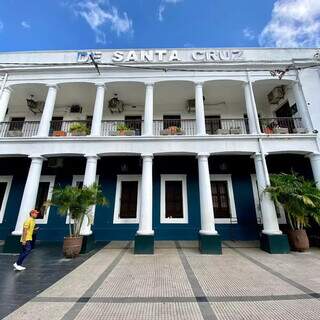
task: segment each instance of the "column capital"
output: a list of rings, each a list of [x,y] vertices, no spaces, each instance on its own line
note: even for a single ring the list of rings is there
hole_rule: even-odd
[[[193,82],[195,83],[195,87],[203,87],[204,83],[204,81],[195,81],[197,82]]]
[[[256,159],[262,161],[263,157],[263,154],[261,153],[254,153],[252,156],[251,154],[251,158]]]
[[[40,155],[29,155],[28,158],[32,160],[32,161],[37,159],[40,160],[48,160],[46,158]]]
[[[154,158],[153,154],[141,154],[141,157],[144,159],[148,159],[148,158],[152,160]]]
[[[84,157],[88,159],[95,159],[99,160],[101,158],[96,154],[85,154]]]
[[[149,87],[154,87],[155,83],[156,82],[148,81],[143,83],[146,85],[144,86]]]
[[[309,159],[316,160],[320,160],[320,153],[311,153],[305,156],[309,158]]]
[[[48,84],[46,85],[49,89],[52,88],[58,90],[60,88],[58,84]]]
[[[3,92],[8,91],[6,92],[12,93],[13,92],[13,88],[11,87],[4,87]]]
[[[100,88],[100,87],[105,89],[106,88],[106,84],[104,83],[95,83],[96,88]]]
[[[208,159],[210,157],[210,153],[198,153],[197,155],[197,159]]]

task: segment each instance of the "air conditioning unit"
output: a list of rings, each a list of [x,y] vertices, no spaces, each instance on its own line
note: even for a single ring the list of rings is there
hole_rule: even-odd
[[[63,167],[63,158],[49,158],[48,161],[48,168],[59,168]]]
[[[74,105],[70,106],[70,113],[82,113],[82,107],[79,105]]]
[[[285,94],[285,87],[283,86],[279,86],[277,87],[276,87],[267,95],[269,103],[272,104],[278,104],[280,100],[284,98]]]

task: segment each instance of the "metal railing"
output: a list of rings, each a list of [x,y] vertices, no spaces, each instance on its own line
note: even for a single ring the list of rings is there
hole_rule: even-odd
[[[53,120],[55,121],[51,121],[49,135],[52,136],[83,136],[88,135],[90,134],[91,126],[91,121],[89,120]]]
[[[303,126],[302,119],[295,117],[278,117],[274,118],[259,118],[261,133],[272,134],[286,134],[305,133],[309,132]],[[196,119],[166,119],[162,120],[153,120],[153,135],[158,136],[178,135],[191,136],[196,135]],[[225,119],[205,119],[206,133],[210,135],[246,134],[249,133],[248,119],[243,118]],[[142,135],[143,129],[143,120],[103,120],[101,127],[101,136],[138,136]],[[89,135],[91,130],[91,120],[56,120],[51,122],[49,136],[78,136]],[[0,122],[0,137],[29,137],[36,136],[39,128],[40,121],[12,121],[10,122]]]
[[[302,120],[301,118],[291,117],[278,117],[274,118],[259,118],[261,131],[262,133],[271,134],[286,134],[303,133],[307,133],[307,131],[303,126]]]
[[[10,122],[0,122],[0,137],[31,137],[37,135],[39,125],[40,121],[12,121]]]
[[[165,120],[154,120],[153,123],[153,133],[155,136],[159,136],[174,135],[182,135],[191,136],[196,134],[196,123],[194,119],[187,120],[183,119],[184,120],[176,119],[169,119]]]
[[[218,119],[206,119],[205,123],[206,125],[206,133],[210,135],[221,134],[245,134],[249,133],[248,119],[242,118],[221,119],[217,118]]]
[[[101,131],[101,135],[104,136],[139,136],[142,134],[143,126],[143,121],[141,120],[103,120],[102,122]]]

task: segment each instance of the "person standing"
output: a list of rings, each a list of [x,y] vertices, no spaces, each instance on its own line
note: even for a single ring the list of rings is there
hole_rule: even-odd
[[[13,265],[14,269],[18,271],[21,271],[27,269],[21,265],[25,259],[30,253],[32,249],[32,239],[36,221],[34,220],[37,218],[39,211],[32,209],[29,214],[29,218],[25,221],[23,227],[23,232],[20,241],[22,245],[22,250],[17,261]]]

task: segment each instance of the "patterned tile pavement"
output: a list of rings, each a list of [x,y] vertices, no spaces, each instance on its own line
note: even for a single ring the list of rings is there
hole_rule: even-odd
[[[195,319],[270,320],[275,319],[320,320],[320,249],[313,248],[307,253],[293,253],[286,255],[270,255],[257,248],[255,242],[231,242],[227,241],[223,243],[223,256],[200,255],[194,242],[157,242],[155,255],[132,255],[132,243],[124,242],[113,242],[102,249],[49,288],[5,318],[12,320],[36,320],[40,319],[61,320],[103,320],[143,320],[148,319],[166,320]]]

